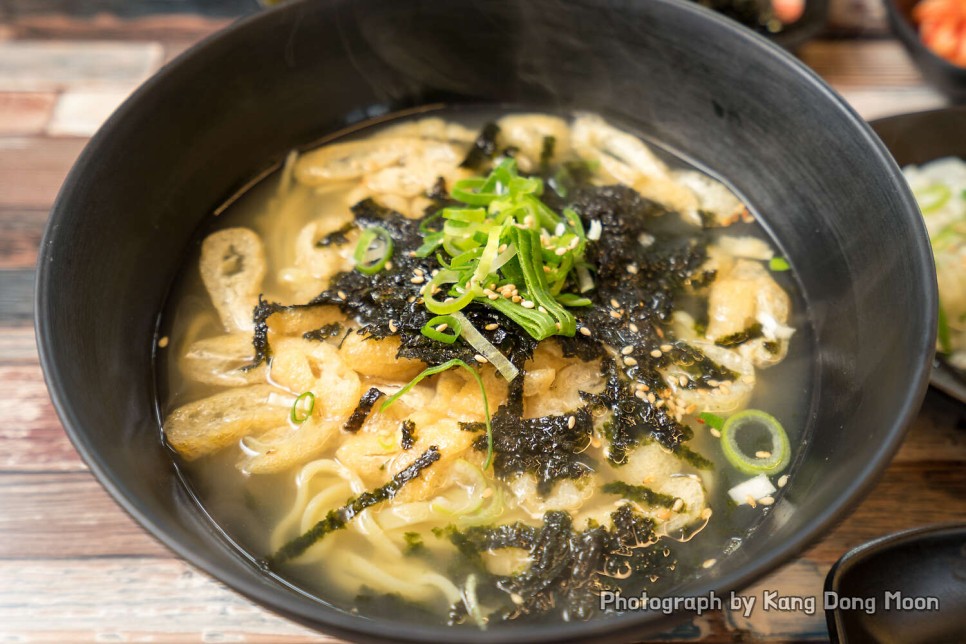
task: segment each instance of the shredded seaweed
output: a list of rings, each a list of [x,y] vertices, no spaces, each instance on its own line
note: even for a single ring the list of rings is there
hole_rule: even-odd
[[[553,136],[545,136],[542,141],[540,157],[540,168],[542,173],[548,173],[552,159],[554,155],[556,143],[556,138]]]
[[[339,322],[334,322],[329,324],[324,325],[318,329],[313,330],[303,333],[303,338],[309,340],[322,341],[328,338],[337,336],[342,333],[342,326]]]
[[[416,439],[416,433],[415,435],[416,426],[414,422],[408,419],[401,422],[401,445],[402,449],[407,450],[411,449],[415,443]]]
[[[370,492],[366,492],[350,500],[345,506],[331,511],[308,531],[285,544],[273,555],[262,562],[263,566],[269,569],[299,556],[329,533],[345,528],[348,523],[366,509],[384,501],[394,498],[401,488],[419,476],[421,472],[440,459],[440,453],[437,446],[431,446],[406,468],[398,473],[386,484]]]
[[[638,486],[632,485],[619,481],[604,484],[601,489],[604,493],[617,495],[632,501],[636,501],[650,505],[671,508],[677,499],[670,495],[659,493],[645,486]]]
[[[421,535],[416,532],[405,532],[403,536],[406,546],[404,554],[409,555],[420,554],[427,551]]]
[[[488,527],[474,527],[461,531],[451,527],[443,532],[458,549],[467,565],[471,566],[482,579],[490,580],[505,595],[493,598],[503,605],[488,616],[488,621],[503,621],[557,613],[569,620],[587,620],[599,611],[600,592],[620,590],[622,578],[648,579],[653,583],[667,575],[674,569],[676,562],[670,558],[670,550],[657,545],[653,522],[626,504],[611,514],[612,527],[593,526],[583,531],[575,531],[570,514],[562,511],[547,511],[541,528],[518,523]],[[529,552],[531,563],[527,569],[515,575],[499,576],[488,573],[482,563],[482,553],[503,548],[519,548]]]
[[[484,125],[474,142],[469,152],[459,167],[475,170],[480,170],[485,162],[492,159],[497,150],[497,138],[500,132],[500,127],[495,123],[491,122]]]
[[[346,244],[348,241],[347,234],[357,226],[354,222],[349,222],[336,230],[329,233],[317,241],[315,245],[318,249],[330,246],[337,246]]]
[[[627,383],[622,379],[614,361],[609,359],[602,362],[602,374],[606,379],[605,390],[599,394],[581,393],[582,398],[590,404],[612,412],[611,418],[605,426],[605,433],[610,443],[608,458],[614,465],[624,464],[628,452],[645,440],[653,439],[668,449],[674,450],[683,443],[693,437],[693,430],[676,421],[666,410],[634,395]]]
[[[741,345],[748,341],[762,337],[762,325],[757,322],[747,328],[739,332],[726,336],[720,338],[715,341],[716,345],[729,348]]]
[[[343,428],[345,431],[353,433],[359,431],[370,413],[375,402],[385,395],[382,391],[374,387],[367,390],[361,397],[359,403],[346,422]]]
[[[557,481],[565,479],[579,479],[589,471],[588,465],[581,461],[580,455],[587,448],[593,429],[593,418],[586,406],[565,415],[524,418],[518,413],[514,413],[505,405],[500,407],[492,419],[494,459],[494,468],[497,475],[505,479],[515,474],[524,473],[533,475],[537,482],[537,491],[542,497],[548,495]],[[474,443],[475,449],[486,450],[486,437],[479,437]],[[470,429],[477,430],[479,423],[470,423]]]

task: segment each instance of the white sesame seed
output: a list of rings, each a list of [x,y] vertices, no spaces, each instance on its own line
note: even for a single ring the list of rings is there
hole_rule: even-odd
[[[747,504],[751,506],[753,508],[757,507],[757,502],[751,494],[747,495],[745,500]]]
[[[650,355],[655,358],[660,358],[663,354],[661,350],[655,349],[650,352]]]
[[[495,283],[491,283],[488,285],[488,289],[493,290],[496,288],[496,284]]]
[[[772,453],[768,451],[760,450],[761,451],[756,451],[755,456],[756,458],[763,459],[770,458],[772,455]]]
[[[788,475],[784,475],[779,478],[777,482],[777,487],[782,488],[787,484],[788,480]]]
[[[668,352],[672,350],[672,345],[668,344],[664,344],[660,346],[660,350],[663,352]]]
[[[498,300],[500,296],[496,293],[492,292],[486,296],[490,300]]]
[[[643,390],[638,390],[635,392],[635,396],[642,400],[646,399],[647,395]]]
[[[520,303],[523,308],[532,309],[535,307],[535,303],[529,300],[524,300],[520,302]]]
[[[590,337],[589,336],[591,335],[591,331],[586,327],[582,327],[578,330],[582,335]]]
[[[612,310],[609,313],[610,316],[615,319],[621,319],[621,315],[618,311]]]
[[[615,299],[610,299],[610,304],[612,308],[616,309],[620,308],[620,303]]]
[[[448,327],[448,323],[441,323],[435,327],[436,332],[441,332],[445,331]]]
[[[655,395],[653,394],[655,393],[648,393],[647,396],[647,400],[652,404],[654,404],[657,400]]]
[[[517,295],[513,295],[510,299],[515,303],[520,303],[524,300],[521,296]],[[532,308],[533,303],[529,303],[532,305],[529,307],[524,307],[527,308]]]
[[[480,354],[475,354],[474,359],[479,363],[487,363],[488,361],[485,357]]]
[[[638,364],[637,360],[632,357],[628,356],[627,356],[623,358],[623,361],[626,366],[635,366]]]
[[[681,375],[678,380],[679,383],[681,387],[685,387],[689,384],[689,380],[686,376],[682,375]]]
[[[555,228],[554,233],[558,237],[563,235],[564,234],[566,229],[565,228],[564,224],[562,222],[557,224]]]
[[[709,431],[709,432],[712,436],[716,438],[720,438],[721,436],[721,431],[716,428],[712,427]]]
[[[393,269],[393,265],[391,261],[387,261],[384,268],[385,268],[386,271],[390,271]]]
[[[707,520],[708,519],[712,516],[712,512],[711,508],[706,507],[701,513],[700,516],[703,520]]]
[[[165,348],[169,345],[169,340],[168,336],[164,336],[159,339],[157,344],[159,348]]]
[[[492,331],[498,329],[496,328],[500,328],[498,323],[491,323],[486,325],[485,325],[484,329],[488,331]]]
[[[682,508],[684,504],[683,500],[679,498],[674,501],[674,503],[672,507],[672,511],[677,512],[679,512]]]
[[[637,265],[633,264],[628,264],[626,268],[627,272],[631,274],[638,274],[638,269]]]
[[[555,322],[555,327],[558,331],[562,330],[562,327],[560,322]]]
[[[624,355],[629,355],[634,351],[634,347],[630,345],[625,345],[621,350],[621,354]]]
[[[636,324],[632,323],[629,326],[629,328],[632,332],[637,333],[639,330],[638,326]]]
[[[411,278],[410,282],[414,284],[421,284],[425,282],[425,278],[420,276],[416,276],[416,277]]]
[[[337,295],[340,299],[344,300],[347,299],[347,296],[345,292],[340,290],[341,291],[337,291]]]
[[[543,313],[547,313],[547,311],[542,305],[537,307],[539,312]]]
[[[423,269],[419,268],[415,268],[413,272],[417,276],[424,276],[424,273]]]
[[[711,559],[706,560],[702,564],[702,568],[707,569],[711,568],[712,567],[717,563],[716,559]]]
[[[398,327],[395,321],[395,320],[390,319],[388,325],[389,328],[392,333],[396,333],[398,331]]]
[[[566,255],[565,254],[569,251],[565,248],[557,248],[555,251],[555,255],[560,256]]]
[[[758,503],[764,506],[769,506],[774,504],[775,500],[772,496],[765,496],[758,500]]]
[[[571,415],[568,419],[568,428],[572,429],[574,428],[576,423],[576,417]]]

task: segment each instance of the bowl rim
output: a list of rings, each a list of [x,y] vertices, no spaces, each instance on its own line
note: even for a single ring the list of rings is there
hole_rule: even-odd
[[[649,612],[630,613],[610,619],[597,619],[579,623],[565,622],[493,631],[474,631],[385,620],[364,619],[330,608],[322,614],[291,606],[284,596],[195,553],[168,530],[166,519],[145,510],[88,440],[82,424],[74,413],[71,394],[59,367],[60,358],[52,352],[54,333],[46,317],[53,304],[50,270],[54,241],[58,236],[58,220],[68,215],[67,198],[81,181],[84,171],[111,139],[113,128],[173,76],[182,63],[285,13],[295,13],[316,0],[299,0],[245,17],[199,41],[165,65],[130,95],[96,132],[73,165],[56,198],[40,245],[34,302],[34,323],[40,361],[53,405],[73,445],[104,489],[142,528],[174,554],[255,603],[304,626],[345,637],[418,642],[443,635],[448,641],[475,642],[553,642],[606,639],[669,628],[693,615],[689,611],[666,615]],[[777,569],[838,524],[878,481],[901,442],[922,401],[928,384],[928,360],[921,360],[910,377],[910,387],[887,436],[835,500],[792,538],[777,544],[758,559],[720,577],[706,578],[688,589],[687,596],[703,596],[729,589],[742,589]],[[778,44],[699,4],[674,0],[650,0],[655,3],[715,24],[757,54],[777,58],[808,86],[825,97],[867,142],[870,156],[895,179],[898,207],[915,211],[915,201],[888,150],[854,109],[813,71]],[[936,285],[928,270],[921,275],[926,331],[915,355],[931,355],[936,327]],[[916,238],[921,265],[933,267],[924,225],[919,220]],[[327,0],[330,5],[345,1]]]

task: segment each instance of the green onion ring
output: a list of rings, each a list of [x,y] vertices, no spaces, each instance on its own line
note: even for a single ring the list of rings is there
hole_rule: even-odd
[[[295,424],[299,425],[305,422],[312,414],[315,404],[315,395],[310,391],[306,391],[299,395],[295,400],[291,408],[290,415],[290,420]],[[307,407],[303,407],[300,403],[304,400],[308,400]],[[304,412],[302,415],[298,412]]]
[[[759,410],[748,409],[728,417],[721,429],[721,443],[725,457],[738,471],[748,474],[775,474],[785,469],[790,461],[790,446],[788,437],[780,422],[770,414]],[[737,443],[737,433],[747,426],[756,426],[764,428],[768,432],[772,445],[769,455],[764,457],[750,456],[743,452]]]
[[[374,274],[383,269],[391,257],[393,250],[393,243],[391,235],[386,229],[379,226],[374,226],[365,229],[360,236],[353,255],[357,270],[368,275]],[[365,258],[373,242],[380,238],[384,243],[384,250],[381,255],[374,263],[366,264]]]
[[[422,335],[434,340],[447,344],[453,344],[460,336],[462,332],[462,326],[461,321],[451,315],[434,316],[422,327],[421,331]],[[447,324],[453,331],[453,333],[448,333],[435,329],[442,324]]]

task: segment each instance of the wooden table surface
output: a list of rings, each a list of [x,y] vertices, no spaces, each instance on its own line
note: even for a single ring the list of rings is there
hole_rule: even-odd
[[[102,489],[70,445],[51,406],[39,367],[32,325],[32,293],[38,244],[47,215],[60,183],[89,136],[124,97],[174,55],[199,38],[226,24],[228,19],[168,14],[124,20],[101,13],[79,20],[31,14],[0,23],[0,642],[145,641],[179,642],[262,641],[319,641],[322,637],[258,607],[172,555],[129,518]],[[762,589],[778,589],[782,594],[819,595],[829,566],[847,550],[873,538],[907,528],[966,519],[966,407],[931,390],[900,452],[868,499],[831,534],[747,592],[760,596]],[[815,41],[805,46],[799,54],[849,100],[861,115],[869,118],[941,106],[945,101],[925,84],[895,40],[878,38]],[[814,615],[757,611],[749,619],[728,611],[703,616],[678,635],[710,642],[820,640],[828,638],[821,609]]]

